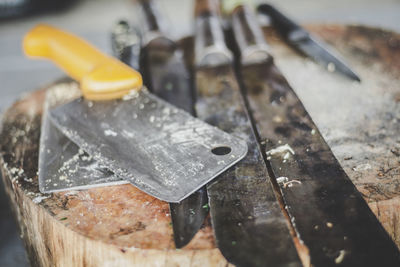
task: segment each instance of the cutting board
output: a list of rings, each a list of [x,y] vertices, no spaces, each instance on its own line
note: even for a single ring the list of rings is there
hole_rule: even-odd
[[[38,189],[37,163],[41,115],[45,90],[56,89],[67,96],[76,92],[76,84],[70,80],[61,80],[23,97],[4,113],[0,143],[0,166],[4,183],[32,265],[37,266],[108,266],[112,265],[123,266],[136,265],[159,266],[226,266],[227,262],[215,246],[211,227],[208,220],[188,246],[180,250],[174,248],[171,223],[168,204],[149,196],[129,184],[67,193],[41,194]],[[400,34],[361,26],[312,25],[307,28],[339,50],[360,75],[363,81],[360,85],[351,83],[322,69],[308,60],[297,55],[281,41],[271,29],[265,30],[276,63],[294,88],[348,175],[363,195],[373,211],[400,248],[400,193],[398,189],[400,182],[400,82],[400,49]],[[189,47],[191,43],[190,38],[185,41]]]

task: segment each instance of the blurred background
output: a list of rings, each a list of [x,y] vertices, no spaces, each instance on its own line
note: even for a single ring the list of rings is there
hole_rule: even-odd
[[[86,39],[107,53],[111,53],[110,30],[115,22],[120,19],[126,19],[134,23],[139,23],[132,0],[35,0],[0,0],[0,80],[1,84],[0,99],[0,114],[22,94],[41,87],[64,75],[53,65],[45,61],[30,60],[24,57],[21,47],[22,39],[25,33],[37,23],[48,23],[72,32]],[[317,23],[362,24],[389,29],[400,33],[400,0],[310,0],[306,1],[292,0],[270,0],[269,2],[302,24]],[[9,207],[8,201],[3,191],[3,187],[0,181],[0,266],[28,266],[24,249]],[[171,26],[169,30],[175,38],[191,34],[192,23],[193,0],[160,0],[163,10],[168,18]]]

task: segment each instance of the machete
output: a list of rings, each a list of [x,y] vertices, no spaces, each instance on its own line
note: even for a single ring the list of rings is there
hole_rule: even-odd
[[[285,206],[297,235],[300,240],[309,250],[309,259],[312,266],[400,266],[400,255],[396,246],[372,212],[335,157],[297,96],[286,80],[271,60],[257,63],[247,64],[246,53],[241,53],[241,64],[239,73],[247,94],[248,101],[260,140],[264,146],[265,156],[269,163],[283,198]],[[264,38],[261,44],[253,42],[263,37],[262,32],[251,9],[242,6],[235,9],[232,16],[233,31],[239,52],[243,52],[250,46],[266,47]]]
[[[212,226],[218,247],[227,260],[237,266],[301,266],[294,243],[285,218],[268,177],[268,173],[253,131],[250,120],[233,71],[231,54],[224,42],[224,35],[213,5],[214,1],[196,1],[195,38],[195,52],[196,64],[195,77],[197,93],[195,107],[198,117],[222,129],[247,141],[249,151],[247,156],[235,166],[219,176],[215,181],[207,185]],[[228,153],[228,148],[222,148],[214,153],[221,155]]]
[[[193,86],[191,76],[185,64],[183,49],[178,44],[167,37],[165,33],[166,24],[161,12],[155,2],[151,0],[141,0],[142,14],[144,17],[142,21],[144,45],[144,57],[141,63],[145,81],[152,92],[161,98],[178,107],[194,115],[193,102]],[[207,205],[207,193],[205,188],[201,188],[189,197],[179,203],[170,203],[170,208],[175,245],[178,249],[184,246],[190,241],[200,228],[204,220],[208,213]]]
[[[361,81],[359,77],[344,61],[340,56],[334,53],[332,49],[328,49],[326,45],[310,34],[303,28],[291,20],[269,4],[262,4],[258,6],[258,11],[270,17],[273,25],[277,31],[281,34],[286,41],[296,49],[305,55],[311,58],[319,64],[325,67],[330,71],[336,71],[352,79],[360,82]]]

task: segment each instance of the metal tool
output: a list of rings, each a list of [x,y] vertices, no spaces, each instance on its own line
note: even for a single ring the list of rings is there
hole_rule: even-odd
[[[176,108],[144,90],[131,90],[141,88],[141,75],[118,61],[106,56],[91,46],[76,37],[46,25],[39,25],[26,35],[24,42],[24,48],[27,55],[47,57],[58,63],[72,76],[81,82],[81,89],[84,95],[91,99],[107,99],[124,96],[123,99],[93,102],[88,99],[78,99],[50,111],[50,119],[59,130],[102,165],[148,194],[169,202],[178,202],[185,198],[244,157],[247,152],[247,147],[245,142],[203,122]],[[219,147],[229,147],[229,151],[223,155],[218,154]]]
[[[141,19],[142,29],[142,33],[145,41],[144,46],[144,53],[141,70],[144,75],[144,79],[148,86],[149,90],[159,97],[180,108],[194,115],[193,102],[194,102],[192,77],[185,65],[184,51],[178,44],[169,38],[166,32],[166,21],[156,1],[150,0],[140,0],[140,4],[143,18]],[[174,239],[176,247],[180,248],[186,245],[198,231],[203,223],[208,211],[207,205],[208,201],[206,189],[202,188],[191,195],[179,203],[170,203],[171,216],[174,233]]]
[[[74,143],[54,126],[49,119],[49,110],[80,97],[79,90],[74,90],[66,85],[47,90],[42,117],[39,158],[39,190],[44,193],[49,193],[68,190],[79,190],[97,187],[130,183],[114,175],[112,171],[101,165]],[[140,43],[139,35],[133,30],[129,28],[129,32],[126,31],[129,25],[124,20],[115,25],[112,32],[113,48],[114,53],[125,63],[136,69],[139,67]],[[65,93],[69,90],[69,94]]]
[[[212,1],[197,0],[196,5],[195,39],[196,71],[197,102],[195,106],[198,117],[230,133],[246,140],[249,148],[249,153],[241,162],[221,175],[214,181],[207,185],[210,206],[211,220],[218,247],[227,260],[237,266],[301,266],[287,223],[277,200],[264,163],[250,120],[233,71],[232,62],[232,55],[225,45],[223,32]]]
[[[39,158],[39,173],[38,177],[39,183],[39,190],[44,193],[49,193],[68,190],[79,190],[97,187],[130,183],[114,175],[112,171],[101,165],[85,152],[81,149],[53,125],[49,119],[49,110],[80,97],[79,90],[74,90],[64,85],[47,91],[43,111],[42,117]],[[113,45],[113,50],[123,62],[132,66],[133,68],[138,69],[139,65],[140,41],[138,34],[132,30],[128,33],[122,31],[129,25],[123,21],[114,26],[112,33]],[[68,89],[70,94],[65,94]]]
[[[352,79],[360,82],[361,80],[357,74],[353,71],[337,53],[334,53],[333,49],[328,49],[327,45],[313,36],[300,26],[281,13],[271,5],[267,4],[262,4],[258,6],[258,11],[270,17],[273,25],[286,41],[296,49],[305,55],[311,58],[318,63],[333,72],[335,71],[344,75]]]
[[[127,183],[116,176],[104,166],[97,163],[93,158],[83,151],[53,125],[49,119],[49,110],[79,97],[79,93],[74,93],[72,88],[64,88],[60,86],[47,91],[43,111],[41,129],[39,159],[39,178],[39,190],[44,193],[49,193],[68,190],[79,190],[102,186],[122,184]],[[67,89],[71,90],[67,98],[65,93]]]
[[[92,157],[82,150],[74,143],[54,126],[49,119],[49,110],[78,98],[81,94],[72,92],[68,94],[60,91],[72,90],[72,88],[65,88],[61,87],[47,91],[42,116],[39,158],[39,173],[38,177],[39,183],[39,190],[44,193],[49,193],[68,190],[79,190],[97,187],[130,183],[117,177],[108,169],[104,166],[98,164]],[[139,65],[140,43],[139,37],[136,32],[131,31],[128,33],[123,32],[128,25],[126,21],[120,21],[114,28],[112,32],[113,46],[113,50],[123,62],[132,66],[133,68],[138,69]]]
[[[247,64],[247,53],[241,53],[240,75],[247,94],[249,106],[252,112],[258,135],[264,147],[265,157],[269,162],[272,173],[278,185],[293,228],[299,240],[308,250],[303,256],[306,265],[319,266],[400,266],[400,255],[396,246],[372,212],[336,159],[294,91],[271,60],[257,63]],[[256,22],[255,15],[250,8],[237,8],[232,17],[233,34],[236,38],[240,52],[247,52],[246,48],[254,45],[255,36],[261,34],[261,28]],[[262,47],[266,47],[264,39]]]

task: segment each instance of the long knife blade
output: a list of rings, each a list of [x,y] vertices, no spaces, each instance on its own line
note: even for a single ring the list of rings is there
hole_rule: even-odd
[[[240,137],[247,141],[249,150],[247,156],[238,164],[223,174],[219,176],[217,180],[207,185],[212,224],[218,247],[227,260],[237,266],[301,266],[288,226],[268,178],[268,174],[259,149],[231,64],[230,52],[224,44],[222,29],[216,15],[210,12],[211,6],[201,0],[196,2],[195,52],[204,57],[197,57],[196,81],[197,95],[196,110],[198,117],[230,133]],[[222,149],[221,154],[226,153]]]
[[[144,57],[142,68],[149,88],[153,93],[172,104],[194,115],[193,102],[193,86],[191,76],[185,64],[184,55],[183,51],[179,45],[170,39],[166,37],[162,30],[161,25],[166,26],[163,22],[161,12],[159,12],[155,2],[142,0],[141,3],[143,14],[145,17],[143,25],[145,38]],[[202,188],[180,203],[170,203],[170,207],[175,246],[180,248],[188,244],[201,227],[208,212],[207,205],[208,201],[206,189]]]
[[[269,162],[273,174],[278,184],[287,210],[298,237],[304,245],[308,248],[311,266],[400,266],[400,254],[396,246],[369,208],[364,200],[341,167],[297,96],[281,73],[271,61],[252,64],[244,64],[246,55],[242,53],[242,64],[240,68],[240,74],[246,90],[249,103],[258,132],[265,149],[265,156]],[[234,13],[234,19],[250,25],[249,21],[254,15],[248,11]],[[254,45],[250,40],[244,43],[242,38],[235,38],[241,42],[238,46],[242,52],[246,46]],[[236,27],[233,23],[235,36],[243,36],[242,27]],[[262,32],[254,25],[248,29]]]
[[[312,59],[332,72],[336,71],[352,79],[360,82],[361,80],[357,74],[350,68],[340,56],[331,49],[327,48],[327,45],[322,45],[322,41],[316,41],[318,40],[307,32],[307,31],[284,15],[272,6],[268,4],[262,4],[258,6],[258,11],[270,17],[274,26],[277,30],[284,38],[291,45],[296,49]]]

